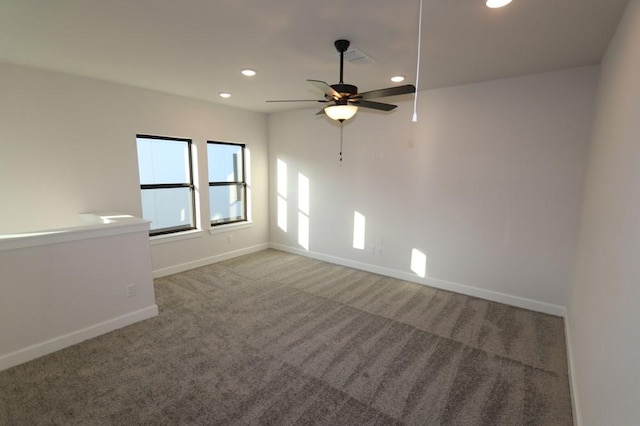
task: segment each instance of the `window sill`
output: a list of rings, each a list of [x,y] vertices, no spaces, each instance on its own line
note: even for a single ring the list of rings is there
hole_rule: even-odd
[[[196,229],[197,230],[192,230],[174,233],[172,234],[159,235],[150,237],[150,243],[152,246],[155,245],[167,243],[194,238],[198,238],[202,236],[202,230]]]
[[[245,222],[240,222],[223,225],[216,226],[209,229],[209,234],[211,235],[245,229],[252,227],[253,225],[252,221],[243,221]]]

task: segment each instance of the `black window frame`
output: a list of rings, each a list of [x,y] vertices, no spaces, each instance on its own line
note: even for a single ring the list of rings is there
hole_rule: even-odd
[[[189,171],[188,175],[189,179],[189,183],[140,184],[141,194],[143,190],[158,189],[183,188],[189,188],[191,207],[191,216],[190,225],[169,227],[156,229],[149,232],[150,237],[188,231],[197,229],[196,222],[196,209],[195,190],[193,168],[192,143],[192,139],[175,137],[141,134],[136,134],[136,144],[138,138],[162,140],[178,142],[185,142],[187,146],[188,161]]]
[[[249,203],[247,191],[246,172],[246,144],[240,143],[216,141],[207,141],[207,148],[210,145],[225,145],[241,147],[241,154],[242,173],[241,180],[229,182],[230,181],[211,181],[211,176],[208,176],[208,184],[209,188],[223,186],[238,186],[242,192],[242,199],[244,200],[243,207],[243,214],[242,218],[238,219],[214,222],[211,219],[211,212],[210,210],[209,219],[210,225],[213,227],[231,224],[235,223],[248,222],[248,205]],[[207,149],[207,160],[209,165],[209,150]],[[211,208],[211,199],[208,206]]]

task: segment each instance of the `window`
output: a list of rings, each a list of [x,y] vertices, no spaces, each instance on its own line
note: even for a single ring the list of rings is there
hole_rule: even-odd
[[[208,142],[207,146],[211,224],[213,226],[243,221],[247,221],[247,214],[245,168],[245,144],[240,144],[217,142]]]
[[[191,140],[187,139],[141,135],[136,137],[138,158],[143,217],[151,221],[150,235],[159,235],[195,229],[195,210],[191,150]]]

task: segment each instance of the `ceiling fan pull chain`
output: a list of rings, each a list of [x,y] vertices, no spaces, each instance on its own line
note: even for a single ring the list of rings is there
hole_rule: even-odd
[[[420,63],[421,59],[421,44],[422,24],[423,4],[423,0],[420,0],[419,14],[418,37],[417,58],[416,81],[414,95],[414,100],[413,111],[412,122],[417,122],[418,117],[417,114],[417,102],[419,86]]]
[[[343,124],[344,120],[340,120],[340,145],[339,160],[341,164],[342,162],[342,156],[343,138]]]

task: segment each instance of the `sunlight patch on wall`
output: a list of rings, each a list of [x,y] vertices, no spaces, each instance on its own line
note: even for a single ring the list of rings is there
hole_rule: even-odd
[[[419,250],[415,249],[412,249],[411,264],[411,270],[415,273],[420,277],[423,278],[427,276],[427,256]]]
[[[365,216],[358,212],[354,210],[354,220],[353,243],[353,247],[357,249],[364,250],[365,246],[365,234],[366,220]]]
[[[306,250],[309,251],[309,219],[304,213],[300,212],[298,214],[298,244]]]
[[[300,211],[309,216],[309,179],[305,176],[299,172],[298,177],[298,207]]]
[[[285,199],[287,198],[288,180],[287,182],[287,163],[277,158],[277,191],[278,195],[279,195]]]
[[[298,177],[298,244],[306,250],[309,250],[309,179],[299,172]]]
[[[278,196],[277,209],[277,223],[279,228],[286,232],[287,232],[287,202],[282,197]]]

